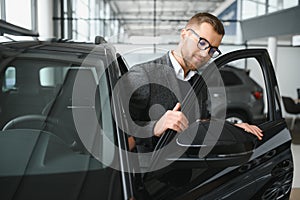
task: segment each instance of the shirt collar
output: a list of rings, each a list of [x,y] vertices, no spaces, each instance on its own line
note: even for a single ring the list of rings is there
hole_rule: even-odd
[[[172,53],[172,51],[169,51],[169,56],[173,67],[177,78],[184,81],[187,81],[197,73],[196,71],[189,71],[186,77],[184,79],[184,72],[181,66],[177,60],[175,58]]]

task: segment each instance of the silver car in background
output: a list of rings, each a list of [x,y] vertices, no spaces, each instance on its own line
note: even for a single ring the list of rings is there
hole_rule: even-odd
[[[266,118],[264,112],[263,88],[254,80],[249,76],[250,71],[248,70],[237,68],[233,66],[229,65],[224,65],[220,70],[220,74],[224,84],[227,103],[226,107],[226,120],[233,123],[249,122],[250,123],[257,123],[262,122]],[[218,102],[218,99],[222,99],[225,94],[220,93],[216,82],[216,86],[212,85],[209,89],[212,94],[210,95],[212,99],[211,98],[208,103],[210,109],[211,106],[211,102]],[[215,113],[221,113],[222,106],[223,102],[219,102],[221,103],[213,106],[212,110],[213,108]]]

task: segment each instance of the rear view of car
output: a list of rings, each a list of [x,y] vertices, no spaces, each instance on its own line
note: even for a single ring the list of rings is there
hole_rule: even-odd
[[[264,118],[264,110],[263,91],[262,87],[251,78],[249,76],[249,71],[244,70],[229,66],[225,66],[220,72],[223,79],[226,91],[227,97],[228,106],[227,111],[227,119],[228,121],[237,123],[241,122],[245,122],[254,123]]]
[[[226,97],[226,120],[233,123],[242,123],[240,122],[257,123],[262,122],[265,118],[264,109],[263,88],[257,83],[249,76],[249,71],[242,69],[237,68],[232,66],[226,65],[220,69],[220,74],[222,78],[225,89]],[[217,88],[213,87],[210,89],[211,93],[211,101],[217,101],[221,94],[219,93]],[[221,107],[215,106],[211,109],[215,109],[215,113],[222,112],[218,109],[222,109],[222,105]]]

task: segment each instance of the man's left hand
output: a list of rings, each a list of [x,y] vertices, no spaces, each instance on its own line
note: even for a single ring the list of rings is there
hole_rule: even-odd
[[[236,123],[238,124],[234,124],[237,126],[244,129],[247,132],[251,133],[256,136],[257,136],[259,140],[262,140],[263,134],[262,135],[262,130],[258,127],[254,125],[251,125],[247,123]]]

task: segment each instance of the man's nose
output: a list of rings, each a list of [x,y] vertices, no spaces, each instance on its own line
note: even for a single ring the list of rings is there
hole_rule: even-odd
[[[202,50],[200,50],[200,55],[203,57],[208,57],[209,55],[209,47],[208,49]]]

